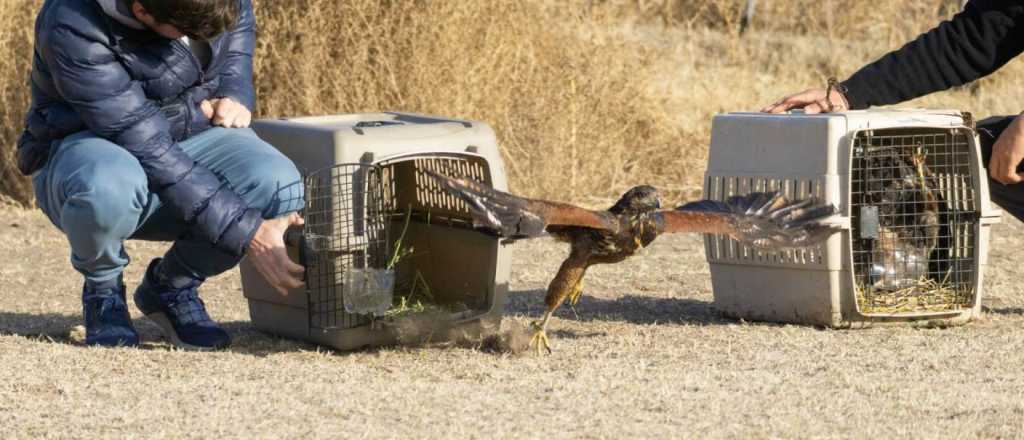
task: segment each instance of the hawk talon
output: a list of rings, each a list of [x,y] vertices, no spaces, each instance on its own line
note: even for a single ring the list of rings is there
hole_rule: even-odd
[[[547,336],[545,330],[542,325],[534,321],[530,325],[535,331],[531,338],[530,347],[536,346],[537,355],[542,355],[542,348],[547,350],[548,354],[552,354],[549,338]]]
[[[572,290],[569,295],[570,306],[575,306],[579,301],[582,295],[582,278],[574,286]]]
[[[912,155],[912,161],[915,166],[920,167],[925,164],[926,154],[924,151],[923,147],[919,146]]]

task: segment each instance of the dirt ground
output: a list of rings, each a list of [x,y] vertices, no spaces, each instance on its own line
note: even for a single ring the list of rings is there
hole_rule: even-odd
[[[552,323],[553,355],[498,355],[471,348],[397,348],[341,353],[260,334],[250,325],[237,271],[210,281],[202,293],[214,318],[225,324],[236,340],[230,351],[199,354],[174,350],[159,341],[157,329],[142,318],[135,321],[147,344],[143,349],[86,348],[72,330],[81,323],[80,276],[69,267],[65,240],[39,212],[7,208],[0,212],[0,428],[4,438],[123,436],[197,437],[201,436],[426,438],[649,437],[744,438],[795,437],[1020,437],[1024,423],[1024,296],[1016,281],[1024,227],[1008,217],[997,229],[985,282],[985,317],[967,326],[947,329],[880,328],[846,331],[731,321],[720,318],[713,309],[709,278],[699,236],[662,237],[645,255],[615,267],[600,267],[590,273],[584,297],[574,312],[564,307]],[[540,316],[542,291],[564,251],[552,241],[517,244],[508,312],[514,323]],[[133,289],[147,261],[165,248],[161,244],[131,243],[127,281]]]

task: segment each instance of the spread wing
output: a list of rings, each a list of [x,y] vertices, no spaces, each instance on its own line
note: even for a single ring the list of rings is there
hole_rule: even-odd
[[[686,204],[671,211],[659,211],[664,223],[664,232],[694,232],[726,235],[757,247],[779,249],[802,247],[813,245],[826,239],[840,228],[821,222],[836,213],[836,208],[815,198],[793,201],[789,200],[780,194],[759,192],[743,196],[734,196],[725,201],[703,200]]]
[[[443,189],[467,203],[473,216],[474,226],[492,229],[502,236],[509,239],[530,238],[545,234],[549,226],[570,226],[612,231],[618,230],[619,224],[614,216],[606,212],[594,211],[563,203],[524,198],[500,191],[494,189],[475,181],[451,178],[430,171],[426,171]]]

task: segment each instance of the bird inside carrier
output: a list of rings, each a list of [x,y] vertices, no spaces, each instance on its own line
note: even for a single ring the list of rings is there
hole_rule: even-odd
[[[976,230],[980,219],[976,207],[977,190],[972,179],[971,152],[967,130],[890,129],[861,132],[854,140],[851,175],[851,205],[852,209],[854,276],[859,308],[865,313],[882,313],[946,311],[972,307],[975,295],[973,262],[976,257]]]
[[[791,252],[759,252],[725,237],[709,236],[705,241],[717,309],[726,315],[746,319],[846,327],[886,322],[963,323],[980,313],[981,286],[990,228],[1002,215],[988,200],[987,180],[971,119],[960,112],[944,110],[871,110],[811,115],[800,113],[773,115],[758,113],[733,113],[716,116],[712,129],[712,141],[704,195],[717,200],[754,191],[778,190],[792,197],[816,196],[840,208],[836,222],[844,229],[819,247]]]
[[[504,306],[511,250],[500,245],[498,237],[475,232],[468,207],[442,190],[427,172],[474,180],[501,189],[506,189],[504,170],[492,130],[484,123],[401,113],[378,113],[259,121],[254,127],[259,135],[292,159],[300,169],[317,170],[305,173],[305,225],[288,233],[289,252],[306,267],[306,286],[284,295],[270,288],[254,268],[243,262],[243,287],[254,326],[265,331],[343,349],[401,343],[397,322],[412,315],[427,316],[448,326],[466,328],[499,319]]]

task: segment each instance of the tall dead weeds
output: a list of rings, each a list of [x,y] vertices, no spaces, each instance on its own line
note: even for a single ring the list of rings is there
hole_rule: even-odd
[[[671,199],[699,193],[709,136],[710,114],[752,107],[777,94],[810,85],[827,75],[842,75],[953,13],[948,0],[848,2],[833,0],[760,1],[752,28],[758,38],[738,37],[735,27],[744,0],[475,0],[257,0],[259,35],[256,63],[259,117],[272,117],[388,110],[403,110],[483,120],[495,126],[514,190],[534,196],[579,200],[614,196],[632,185],[650,183],[667,189]],[[14,168],[14,147],[29,100],[27,81],[31,58],[32,22],[42,0],[0,0],[0,81],[4,82],[0,97],[0,193],[31,204],[30,185]],[[986,88],[976,96],[959,96],[945,106],[1004,108],[1009,96],[987,92],[1012,90],[1013,74],[986,80]],[[621,31],[642,26],[660,26],[665,42]]]

